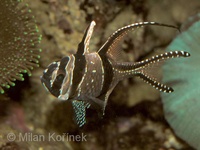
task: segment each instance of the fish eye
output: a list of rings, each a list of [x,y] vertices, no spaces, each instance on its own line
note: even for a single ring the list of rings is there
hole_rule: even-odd
[[[64,74],[60,74],[56,77],[56,81],[63,81],[64,77],[65,77]]]
[[[65,75],[63,74],[58,74],[60,75],[56,76],[56,78],[54,82],[53,81],[53,85],[56,89],[56,87],[59,88],[60,88],[63,82]]]

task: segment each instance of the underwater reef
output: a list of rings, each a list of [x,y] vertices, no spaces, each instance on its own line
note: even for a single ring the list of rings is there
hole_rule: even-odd
[[[138,150],[194,150],[195,143],[189,142],[185,137],[190,136],[189,127],[188,122],[182,137],[175,123],[174,128],[172,123],[166,121],[167,116],[166,109],[168,107],[167,100],[162,103],[160,93],[150,86],[137,78],[132,78],[119,83],[109,98],[104,117],[99,118],[95,110],[90,108],[87,112],[87,124],[80,129],[74,122],[72,106],[68,101],[60,101],[46,91],[40,81],[40,76],[49,63],[59,60],[63,57],[76,52],[78,44],[81,40],[85,29],[93,19],[97,24],[90,42],[90,51],[96,51],[103,44],[111,33],[124,26],[133,23],[145,21],[152,21],[179,26],[186,22],[189,17],[197,13],[200,7],[200,0],[177,0],[159,1],[151,0],[99,0],[95,1],[87,0],[20,0],[2,0],[0,5],[12,2],[16,5],[9,5],[11,10],[7,7],[3,8],[5,15],[0,15],[2,24],[10,13],[12,17],[8,22],[20,24],[20,29],[13,24],[14,28],[7,33],[9,42],[1,49],[4,56],[8,56],[8,61],[3,61],[0,63],[1,71],[10,66],[13,71],[12,75],[16,75],[17,77],[12,76],[6,80],[1,79],[3,85],[4,94],[0,95],[0,149],[24,149],[39,150],[46,149],[89,150],[93,149],[100,150],[104,149],[113,150],[129,150],[133,149]],[[176,38],[187,30],[182,30],[181,33],[173,29],[158,27],[149,27],[140,29],[135,32],[129,33],[120,47],[124,52],[121,56],[120,61],[138,61],[163,52],[173,39]],[[13,133],[16,135],[27,133],[38,136],[43,135],[46,140],[36,141],[27,140],[22,142],[18,140],[10,141],[7,139],[8,133]],[[48,136],[53,133],[59,137],[62,135],[86,135],[87,141],[71,141],[65,136],[64,140],[58,141],[49,141]],[[187,64],[183,68],[188,69],[187,65],[194,54],[191,50],[191,57],[186,59],[169,60]],[[162,72],[158,74],[158,78],[164,77],[163,81],[169,83],[172,78],[165,80],[165,74],[171,74],[166,70],[162,76]],[[184,88],[176,88],[176,84],[172,86],[177,94],[181,94]],[[22,37],[15,42],[13,33],[18,34]],[[0,34],[6,33],[5,24],[1,29]],[[20,67],[15,63],[10,59],[15,59],[19,61]],[[4,77],[9,77],[11,72],[4,72]],[[190,52],[190,50],[178,48],[169,50],[182,50]],[[32,28],[26,32],[23,26]],[[171,72],[176,78],[180,76],[175,73]],[[14,13],[16,9],[25,11],[26,13],[19,11]],[[178,115],[180,122],[182,121],[182,116]],[[22,78],[26,79],[23,81],[16,81]],[[13,85],[13,83],[17,84],[13,87],[5,88]],[[17,13],[22,15],[14,17]],[[30,19],[22,17],[27,15]],[[27,76],[31,71],[31,77]],[[188,93],[185,90],[183,94]],[[32,42],[27,42],[32,39]]]
[[[200,150],[200,142],[199,144],[200,136],[199,124],[200,122],[199,114],[200,106],[200,101],[199,99],[200,95],[199,91],[200,79],[199,75],[200,65],[200,22],[200,14],[198,14],[189,18],[182,26],[181,34],[177,36],[167,48],[167,51],[174,49],[183,49],[187,51],[191,54],[191,58],[184,60],[178,60],[180,61],[175,60],[168,62],[163,66],[163,81],[169,84],[174,87],[175,92],[169,95],[162,94],[162,99],[164,107],[165,115],[167,120],[174,130],[175,133],[195,148]]]

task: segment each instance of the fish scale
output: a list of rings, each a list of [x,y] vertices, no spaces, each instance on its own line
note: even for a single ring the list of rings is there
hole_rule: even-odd
[[[86,123],[86,110],[90,107],[97,109],[98,113],[104,115],[105,108],[110,94],[118,83],[120,81],[127,78],[138,76],[153,87],[163,92],[169,93],[174,92],[172,88],[158,82],[156,78],[153,76],[150,68],[155,66],[156,64],[160,64],[167,60],[167,59],[181,57],[188,57],[191,55],[189,53],[182,51],[173,51],[151,57],[151,58],[143,60],[139,62],[118,62],[118,59],[121,55],[121,50],[119,49],[119,45],[126,34],[130,31],[147,25],[151,25],[169,27],[173,28],[178,29],[177,27],[170,25],[153,22],[144,22],[132,24],[121,28],[114,32],[97,52],[89,53],[89,44],[93,31],[94,27],[96,23],[92,21],[86,30],[82,40],[79,44],[77,52],[67,57],[62,58],[61,61],[54,62],[48,66],[41,77],[41,81],[47,90],[53,95],[57,97],[61,100],[71,100],[75,115],[75,120],[77,124],[81,127]]]

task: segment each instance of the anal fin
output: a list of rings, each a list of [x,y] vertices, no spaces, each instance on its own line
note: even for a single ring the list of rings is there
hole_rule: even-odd
[[[104,114],[104,101],[101,100],[101,99],[94,97],[87,97],[87,99],[89,99],[91,104],[91,108],[94,108],[98,113],[99,118],[102,118]]]
[[[113,90],[117,84],[119,82],[115,82],[117,83],[113,84],[113,86],[104,94],[99,97],[100,100],[103,101],[102,112],[103,110],[103,114],[104,116],[106,106],[108,101],[108,99]]]
[[[72,104],[75,115],[75,120],[78,126],[81,127],[86,123],[86,109],[90,107],[90,104],[86,102],[82,101],[74,100],[73,99]]]

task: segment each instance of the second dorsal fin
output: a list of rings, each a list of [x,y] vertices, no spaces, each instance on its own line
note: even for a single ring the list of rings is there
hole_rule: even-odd
[[[105,54],[110,58],[116,60],[117,60],[119,55],[120,57],[121,51],[119,48],[119,45],[122,40],[126,34],[130,31],[135,29],[138,28],[149,25],[162,26],[174,28],[179,30],[179,28],[172,25],[162,24],[163,23],[149,22],[139,22],[141,23],[136,23],[125,26],[115,31],[108,39],[104,44],[99,50],[98,53],[101,55],[105,55]]]
[[[96,25],[95,21],[94,22],[93,20],[87,28],[85,32],[82,40],[79,44],[78,47],[77,54],[84,55],[84,54],[89,52],[89,45],[90,39],[92,35],[95,24]]]

